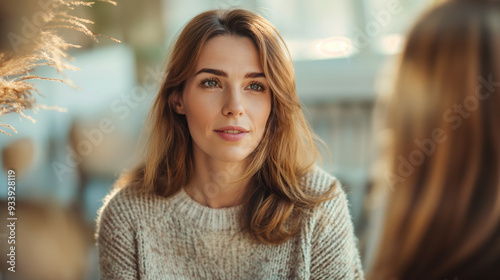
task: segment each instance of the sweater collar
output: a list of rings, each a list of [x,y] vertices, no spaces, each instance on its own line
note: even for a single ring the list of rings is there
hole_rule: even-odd
[[[184,219],[198,228],[208,230],[218,231],[225,230],[240,230],[239,216],[243,208],[242,204],[235,206],[215,209],[200,204],[191,197],[189,195],[183,187],[181,190],[170,198],[173,208],[173,210],[179,218]]]

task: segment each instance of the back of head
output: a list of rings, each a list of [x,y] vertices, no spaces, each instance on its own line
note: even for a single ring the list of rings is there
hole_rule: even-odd
[[[401,59],[394,90],[388,101],[386,125],[390,136],[390,147],[386,154],[388,168],[379,185],[391,186],[386,218],[378,255],[371,274],[372,279],[500,279],[500,270],[493,265],[500,263],[500,153],[500,0],[464,1],[458,0],[445,2],[425,13],[418,21],[410,32]]]

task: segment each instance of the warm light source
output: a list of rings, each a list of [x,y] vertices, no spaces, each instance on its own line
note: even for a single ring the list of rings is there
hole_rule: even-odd
[[[376,50],[383,54],[390,55],[397,54],[401,52],[403,47],[404,39],[404,37],[400,34],[390,34],[383,36],[380,40]]]
[[[308,40],[286,40],[286,42],[294,59],[301,60],[316,60],[320,59],[343,58],[350,57],[358,51],[353,46],[352,42],[349,38],[341,36],[336,36],[324,39]]]
[[[349,38],[341,36],[337,36],[329,38],[320,41],[316,43],[316,48],[317,52],[329,58],[348,57],[354,54],[355,50],[353,47],[352,41]]]

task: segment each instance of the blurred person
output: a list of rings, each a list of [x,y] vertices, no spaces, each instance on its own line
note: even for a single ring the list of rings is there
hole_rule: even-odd
[[[282,38],[267,20],[245,9],[209,11],[198,15],[187,24],[174,45],[167,67],[164,81],[150,112],[148,138],[143,157],[136,167],[122,174],[100,209],[96,236],[99,253],[101,279],[323,279],[364,279],[345,195],[337,180],[315,165],[318,153],[314,136],[304,118],[296,92],[292,61]]]
[[[429,10],[419,19],[410,32],[398,66],[397,77],[392,93],[386,101],[385,127],[387,131],[387,149],[383,154],[387,169],[381,172],[376,191],[387,194],[387,201],[380,241],[367,277],[372,280],[402,279],[406,280],[419,279],[500,279],[500,56],[500,1],[471,0],[467,1],[447,1]]]

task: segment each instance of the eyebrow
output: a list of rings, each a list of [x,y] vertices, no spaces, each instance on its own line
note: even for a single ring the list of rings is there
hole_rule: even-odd
[[[224,77],[228,77],[228,74],[225,72],[221,70],[208,68],[203,68],[196,73],[195,76],[201,73],[208,73]],[[253,78],[264,77],[265,79],[265,74],[262,72],[250,72],[246,74],[245,74],[244,78]]]

